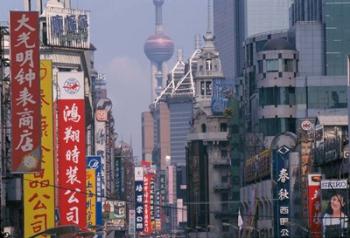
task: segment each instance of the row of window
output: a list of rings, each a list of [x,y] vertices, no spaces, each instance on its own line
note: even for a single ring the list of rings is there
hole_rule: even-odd
[[[293,87],[271,87],[269,88],[260,88],[259,91],[259,104],[260,106],[271,105],[276,105],[274,106],[281,105],[294,105],[295,103],[295,88]]]
[[[307,104],[309,109],[316,109],[339,108],[347,108],[347,94],[346,87],[338,86],[330,86],[326,87],[322,86],[312,86],[314,87],[303,88],[285,87],[281,87],[259,88],[259,106],[276,105],[286,105]]]
[[[295,132],[296,128],[296,119],[294,118],[267,118],[265,119],[261,119],[259,120],[260,132],[264,133],[265,136],[274,136],[281,133],[288,131]]]
[[[297,72],[297,65],[295,60],[291,59],[268,59],[264,60],[259,60],[258,63],[258,71],[259,73],[276,72]],[[264,68],[264,64],[265,62],[265,66]]]

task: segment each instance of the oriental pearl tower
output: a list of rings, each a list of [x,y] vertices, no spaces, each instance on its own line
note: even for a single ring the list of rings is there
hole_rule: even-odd
[[[151,91],[152,101],[156,99],[157,96],[159,96],[164,86],[165,79],[166,73],[166,67],[164,63],[169,60],[172,56],[174,52],[174,44],[170,37],[165,34],[163,29],[162,14],[162,6],[165,0],[152,0],[155,7],[156,22],[155,23],[155,34],[151,35],[146,41],[144,47],[144,51],[146,55],[151,62],[152,70],[152,76]]]

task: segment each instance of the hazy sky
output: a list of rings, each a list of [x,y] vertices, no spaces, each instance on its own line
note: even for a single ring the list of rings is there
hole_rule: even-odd
[[[148,36],[154,32],[154,24],[155,20],[153,0],[72,0],[72,7],[91,11],[91,32],[92,42],[97,49],[95,56],[96,69],[101,73],[106,74],[107,79],[108,95],[113,102],[113,111],[116,123],[116,128],[119,138],[128,142],[132,139],[135,157],[141,158],[141,112],[147,110],[150,102],[150,64],[143,51],[143,45]],[[166,33],[175,41],[175,48],[183,48],[185,59],[191,54],[194,46],[194,35],[199,34],[203,35],[206,29],[207,5],[207,0],[166,0],[163,9],[163,19]],[[9,10],[23,10],[23,0],[0,0],[0,21],[8,21]],[[169,63],[170,68],[173,63]]]

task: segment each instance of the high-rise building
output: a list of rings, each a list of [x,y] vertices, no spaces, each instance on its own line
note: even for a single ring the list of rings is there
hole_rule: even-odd
[[[216,39],[215,44],[220,53],[225,78],[229,80],[233,80],[242,75],[243,63],[244,56],[243,45],[245,38],[263,32],[287,29],[289,25],[288,14],[289,4],[290,0],[222,0],[218,1],[214,1],[214,31]]]
[[[219,1],[214,1],[213,9],[214,19],[214,31],[216,39],[215,44],[219,51],[225,78],[229,80],[233,80],[241,74],[242,70],[243,56],[243,52],[242,43],[244,40],[245,35],[244,20],[244,0],[221,0]]]
[[[151,95],[152,101],[158,96],[163,89],[165,82],[167,73],[166,71],[167,67],[164,63],[172,57],[174,50],[174,44],[170,37],[166,35],[163,28],[162,11],[162,5],[164,4],[164,0],[152,0],[155,7],[156,19],[155,34],[151,35],[146,41],[144,47],[144,51],[146,55],[151,62],[152,71],[151,74]]]
[[[306,1],[300,0],[296,0],[291,6],[291,25],[301,21],[317,21],[322,23],[324,34],[324,43],[325,71],[326,75],[346,75],[346,58],[350,51],[350,32],[348,28],[348,23],[350,20],[350,16],[348,13],[350,10],[350,6],[347,1],[343,0],[339,1],[327,0],[310,0]]]
[[[245,0],[245,36],[247,37],[264,32],[279,30],[287,29],[289,26],[289,10],[290,0]]]

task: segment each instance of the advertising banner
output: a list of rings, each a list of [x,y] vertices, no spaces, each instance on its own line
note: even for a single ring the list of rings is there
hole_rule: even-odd
[[[144,179],[143,168],[141,167],[135,167],[135,213],[136,211],[135,220],[136,232],[143,232],[144,230]]]
[[[348,201],[349,203],[348,196],[348,183],[346,179],[342,180],[322,180],[321,183],[322,209],[322,226],[323,238],[344,237],[349,237],[349,214],[348,207],[349,209]]]
[[[96,225],[103,225],[102,208],[102,185],[101,166],[101,157],[99,156],[88,156],[87,159],[87,168],[90,169],[95,169],[96,171],[96,195],[97,193],[96,200]]]
[[[298,143],[300,143],[300,184],[301,201],[303,222],[306,224],[308,223],[307,218],[309,214],[308,203],[308,175],[311,171],[310,170],[314,161],[314,156],[313,150],[314,152],[315,128],[315,118],[305,118],[303,119],[298,119],[297,124]]]
[[[47,27],[47,45],[75,48],[81,48],[90,49],[90,33],[89,12],[81,10],[73,9],[51,7],[47,7],[45,10]]]
[[[118,201],[106,200],[104,204],[104,215],[106,226],[108,230],[125,230],[126,228],[126,202],[124,201]]]
[[[86,187],[87,197],[86,201],[87,219],[87,228],[91,228],[96,226],[96,170],[94,169],[87,169],[86,172]]]
[[[229,98],[233,96],[234,85],[232,80],[217,79],[213,79],[212,88],[212,101],[211,99],[212,104],[211,107],[214,114],[223,114],[228,105]],[[205,89],[208,91],[208,88]],[[207,85],[204,86],[208,87]]]
[[[54,157],[53,134],[53,120],[52,73],[52,62],[47,60],[43,60],[40,62],[41,112],[41,118],[42,116],[41,127],[42,132],[41,139],[42,152],[41,171],[33,174],[23,174],[23,191],[24,213],[24,237],[30,237],[47,229],[55,226],[54,215],[55,198],[54,181]]]
[[[144,232],[147,236],[147,234],[151,234],[152,230],[151,215],[151,182],[152,174],[145,174],[144,177]]]
[[[39,19],[38,12],[20,12],[10,11],[10,32],[11,84],[11,101],[12,149],[12,173],[21,173],[40,172],[41,160],[41,127],[40,106],[41,102],[40,97],[40,80],[39,43]]]
[[[82,72],[58,72],[59,97],[57,105],[58,115],[58,162],[59,168],[58,181],[60,189],[58,194],[59,200],[60,220],[60,224],[64,225],[73,224],[77,225],[82,228],[86,228],[86,184],[85,129],[85,112],[84,89],[84,78]]]
[[[309,229],[311,233],[311,238],[321,238],[322,236],[321,225],[322,225],[321,218],[321,178],[322,178],[321,174],[309,174],[308,177],[308,200],[309,216],[308,214],[309,220]]]
[[[278,149],[273,151],[273,179],[275,183],[273,192],[274,202],[274,220],[275,234],[274,232],[276,238],[281,237],[290,237],[290,226],[288,225],[290,217],[290,186],[289,157],[290,151],[288,147],[283,146]]]
[[[106,177],[106,139],[107,141],[106,132],[106,122],[102,122],[95,119],[95,148],[96,154],[100,157],[101,169],[101,174],[100,172],[101,180],[101,189],[102,203],[105,201],[106,193],[107,178]]]

